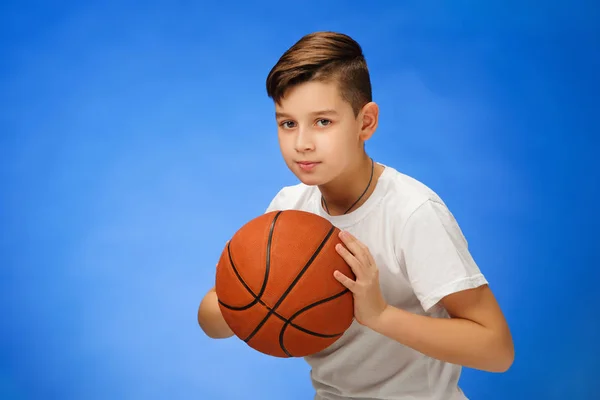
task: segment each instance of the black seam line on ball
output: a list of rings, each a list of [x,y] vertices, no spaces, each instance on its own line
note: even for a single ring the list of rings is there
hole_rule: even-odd
[[[248,343],[266,322],[274,313],[279,306],[285,299],[289,294],[294,287],[313,262],[320,252],[335,230],[335,226],[332,226],[327,234],[306,264],[281,296],[277,302],[273,307],[256,327],[253,331],[248,337],[243,340]]]
[[[243,311],[253,306],[258,302],[264,305],[261,300],[262,297],[266,288],[269,275],[271,258],[270,257],[273,233],[274,233],[275,224],[281,213],[280,210],[274,217],[270,227],[267,244],[267,250],[265,270],[265,274],[262,285],[258,294],[254,294],[251,288],[246,283],[237,269],[233,261],[230,248],[230,242],[227,247],[228,255],[233,270],[238,279],[249,293],[255,298],[249,304],[242,306],[230,306],[220,302],[227,308],[237,311]]]
[[[294,314],[287,320],[285,322],[283,327],[280,332],[279,339],[280,346],[284,353],[290,357],[294,357],[286,348],[284,344],[284,335],[286,330],[290,325],[299,330],[311,335],[318,336],[324,338],[332,338],[340,336],[344,333],[341,333],[325,335],[326,334],[315,335],[311,332],[303,328],[296,326],[292,321],[300,315],[308,310],[317,306],[324,303],[334,300],[340,297],[349,292],[348,288],[344,290],[334,295],[324,299],[322,299],[307,306],[301,309]]]
[[[247,309],[258,303],[265,307],[270,311],[273,309],[265,303],[261,298],[267,285],[264,283],[259,294],[255,294],[249,286],[245,283],[233,261],[229,246],[228,244],[228,252],[229,258],[232,268],[238,279],[253,298],[254,300],[246,306],[232,306],[227,304],[220,300],[217,301],[225,308],[235,311],[242,311]],[[273,314],[282,321],[299,330],[311,335],[324,338],[328,338],[331,336],[311,331],[295,324],[290,321],[285,317],[274,311]],[[267,249],[267,262],[266,269],[270,271],[270,254],[275,222],[281,212],[280,210],[275,216],[270,229],[270,234],[268,238]],[[265,274],[265,282],[268,278],[268,273]]]
[[[317,332],[312,331],[295,324],[289,320],[289,319],[274,311],[273,311],[273,315],[278,318],[283,322],[307,334],[323,338],[329,338],[336,337],[342,334],[324,334]],[[219,300],[218,302],[224,307],[235,311],[235,309]],[[272,310],[270,307],[261,300],[257,302],[262,305],[270,311]],[[252,293],[253,297],[255,295]]]
[[[265,307],[270,311],[278,318],[286,324],[284,326],[289,325],[305,333],[315,336],[325,338],[333,338],[342,334],[324,334],[312,331],[295,324],[289,319],[276,312],[261,299],[261,297],[265,290],[268,277],[268,271],[270,271],[270,255],[271,246],[275,223],[282,211],[279,211],[274,218],[271,226],[267,244],[267,259],[265,279],[259,294],[255,294],[249,286],[245,282],[241,276],[232,258],[229,246],[228,247],[228,255],[233,270],[238,279],[249,293],[253,296],[253,301],[247,305],[243,306],[232,306],[227,304],[220,300],[217,301],[225,308],[235,311],[242,311],[247,309],[258,303]],[[313,307],[310,305],[299,311],[304,312],[307,308]],[[338,296],[337,295],[325,300],[331,300]],[[292,317],[293,318],[297,317],[298,312]],[[347,289],[339,295],[349,291]],[[320,302],[315,304],[315,305],[320,304]]]

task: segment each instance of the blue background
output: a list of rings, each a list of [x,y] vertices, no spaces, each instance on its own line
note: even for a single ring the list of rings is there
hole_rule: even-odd
[[[470,399],[590,399],[597,395],[599,318],[596,290],[598,276],[598,175],[596,146],[600,58],[597,45],[599,12],[592,2],[447,2],[346,2],[256,3],[220,1],[209,6],[188,2],[3,2],[0,11],[0,291],[2,322],[0,326],[0,399],[312,399],[308,368],[303,361],[264,357],[235,339],[216,341],[205,338],[195,320],[198,303],[214,281],[214,266],[226,240],[245,222],[263,212],[281,186],[296,183],[279,155],[273,107],[264,87],[265,75],[283,52],[304,34],[317,30],[335,30],[350,34],[362,44],[371,70],[375,97],[382,109],[380,127],[367,148],[374,158],[424,182],[443,196],[459,222],[511,325],[516,347],[516,361],[508,373],[494,374],[464,369],[461,385]]]

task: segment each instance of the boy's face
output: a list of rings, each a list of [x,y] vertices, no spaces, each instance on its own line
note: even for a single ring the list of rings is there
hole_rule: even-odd
[[[310,81],[290,88],[283,99],[275,105],[279,144],[285,162],[292,172],[306,185],[324,185],[355,166],[363,152],[362,141],[367,139],[372,133],[369,116],[366,119],[363,111],[355,118],[351,105],[340,96],[337,84],[333,82]]]

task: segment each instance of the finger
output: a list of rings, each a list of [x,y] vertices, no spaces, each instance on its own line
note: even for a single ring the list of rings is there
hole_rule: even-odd
[[[335,271],[334,272],[334,276],[336,280],[337,280],[344,286],[348,289],[353,292],[356,286],[356,282],[344,274],[337,270]]]
[[[365,272],[360,261],[342,244],[337,244],[335,247],[338,253],[346,262],[350,267],[354,273],[357,279],[363,279]]]
[[[357,248],[356,252],[354,253],[356,258],[360,261],[364,268],[367,269],[377,268],[375,261],[372,256],[368,247],[363,243],[351,234],[349,232],[345,232],[342,236],[346,236],[349,243],[350,243]]]
[[[378,268],[374,259],[372,255],[368,249],[365,252],[367,259],[368,268],[377,270],[377,268]]]
[[[367,246],[365,245],[347,231],[340,231],[339,237],[346,246],[351,253],[362,263],[366,265],[370,262],[368,254],[369,252]]]

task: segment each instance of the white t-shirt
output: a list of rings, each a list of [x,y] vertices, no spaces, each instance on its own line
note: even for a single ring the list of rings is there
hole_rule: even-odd
[[[322,207],[318,187],[301,184],[283,187],[273,200],[266,211],[293,209],[311,212],[323,217],[339,228],[350,232],[368,247],[379,269],[382,294],[390,305],[418,314],[441,318],[450,317],[437,302],[445,296],[454,292],[479,286],[488,283],[467,249],[467,243],[456,221],[439,196],[422,183],[385,165],[373,193],[362,206],[345,215],[329,216]],[[427,356],[373,331],[354,321],[342,337],[325,350],[305,358],[311,368],[311,380],[316,392],[314,400],[370,399],[419,400],[463,400],[467,398],[458,386],[461,366],[440,361]]]

